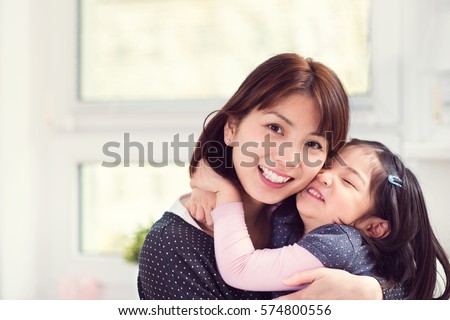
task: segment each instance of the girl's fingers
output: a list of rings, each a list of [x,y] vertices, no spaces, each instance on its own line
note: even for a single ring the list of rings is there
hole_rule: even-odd
[[[205,222],[205,214],[203,208],[201,206],[197,206],[196,213],[196,220],[201,222]]]
[[[205,216],[206,222],[208,226],[213,226],[213,221],[212,217],[211,212],[213,209],[214,208],[210,207],[205,211]]]
[[[190,202],[189,205],[189,212],[191,216],[195,219],[196,219],[196,204],[194,202]]]

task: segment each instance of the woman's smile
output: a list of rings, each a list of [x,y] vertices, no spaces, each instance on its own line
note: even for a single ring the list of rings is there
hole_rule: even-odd
[[[237,175],[246,193],[259,202],[267,204],[274,204],[302,190],[314,177],[323,165],[310,165],[315,163],[323,164],[327,155],[326,138],[317,131],[320,116],[312,99],[298,94],[293,94],[280,101],[276,105],[264,110],[255,109],[239,122],[230,121],[224,129],[224,138],[233,142],[233,161]]]
[[[291,177],[280,173],[263,166],[260,165],[258,166],[261,179],[266,185],[272,188],[279,188],[283,187],[295,178]]]

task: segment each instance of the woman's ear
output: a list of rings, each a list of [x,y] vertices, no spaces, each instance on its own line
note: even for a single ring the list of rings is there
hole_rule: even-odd
[[[378,238],[380,239],[385,237],[389,235],[390,231],[389,221],[382,219],[378,217],[369,217],[369,218],[362,222],[356,227],[361,231],[367,236],[371,238]]]
[[[238,125],[238,121],[236,118],[230,117],[229,117],[224,127],[224,141],[226,145],[230,145],[234,140]]]

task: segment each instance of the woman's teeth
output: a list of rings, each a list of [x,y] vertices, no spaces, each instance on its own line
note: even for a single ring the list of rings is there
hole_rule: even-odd
[[[289,177],[281,176],[272,171],[267,168],[260,166],[259,167],[262,172],[262,175],[268,180],[274,183],[285,183],[292,178]]]

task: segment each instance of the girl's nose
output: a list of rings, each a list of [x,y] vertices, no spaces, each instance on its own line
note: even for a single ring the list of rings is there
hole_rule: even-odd
[[[324,185],[328,187],[331,186],[332,182],[332,178],[331,174],[326,171],[321,171],[323,172],[319,172],[319,173],[317,176],[318,181]]]

